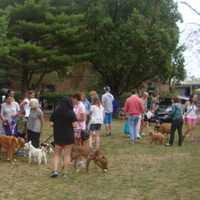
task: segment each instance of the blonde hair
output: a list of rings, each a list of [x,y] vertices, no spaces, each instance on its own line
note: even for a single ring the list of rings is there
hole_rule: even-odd
[[[34,98],[33,97],[30,101],[30,105],[31,109],[35,109],[40,107],[38,99]]]

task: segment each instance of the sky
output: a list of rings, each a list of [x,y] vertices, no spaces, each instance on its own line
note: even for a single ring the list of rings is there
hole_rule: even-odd
[[[190,23],[196,23],[200,24],[200,16],[199,16],[193,11],[185,5],[181,3],[181,1],[185,1],[198,11],[200,12],[200,0],[176,0],[178,3],[178,8],[179,10],[182,15],[183,21],[183,23],[178,23],[181,33],[181,41],[182,43],[186,42],[187,43],[189,41],[184,41],[184,40],[191,30],[198,30],[199,28],[199,26]],[[185,53],[186,67],[188,77],[191,76],[193,76],[197,78],[200,78],[200,53],[198,50],[200,47],[200,43],[197,41],[193,41],[189,48]],[[199,32],[199,37],[196,38],[198,38],[200,37],[200,33]]]

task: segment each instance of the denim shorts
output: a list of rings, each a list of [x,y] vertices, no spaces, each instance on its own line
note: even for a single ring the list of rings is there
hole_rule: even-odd
[[[99,131],[101,128],[101,124],[91,124],[90,127],[90,131]]]
[[[111,124],[112,122],[112,113],[105,113],[104,120],[104,124]]]

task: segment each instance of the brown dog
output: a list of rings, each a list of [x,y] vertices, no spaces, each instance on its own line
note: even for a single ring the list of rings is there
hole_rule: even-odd
[[[107,159],[103,153],[99,150],[96,150],[94,151],[87,145],[82,146],[78,145],[73,145],[71,153],[71,158],[74,163],[75,170],[76,169],[77,169],[79,165],[85,166],[87,171],[89,170],[89,165],[92,160],[93,160],[95,164],[99,167],[105,172],[107,172],[108,168],[108,163]]]
[[[156,133],[150,132],[149,134],[151,137],[151,144],[154,142],[156,145],[158,141],[160,144],[163,144],[164,140],[164,137],[162,133],[158,132]]]
[[[168,134],[166,135],[170,134],[171,127],[171,123],[163,123],[155,126],[155,130],[158,131],[163,134]]]
[[[21,141],[19,142],[17,138],[13,136],[7,136],[4,135],[0,136],[0,150],[1,152],[5,152],[7,156],[6,155],[7,160],[12,160],[13,158],[13,156],[16,151],[21,145]]]

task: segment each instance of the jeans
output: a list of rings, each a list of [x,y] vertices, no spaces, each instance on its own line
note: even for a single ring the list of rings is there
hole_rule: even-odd
[[[137,125],[139,118],[139,116],[129,116],[128,119],[128,123],[130,136],[130,140],[133,142],[135,142],[137,138]]]
[[[176,128],[178,130],[178,134],[179,138],[178,142],[179,146],[181,146],[183,141],[182,129],[183,125],[183,120],[181,119],[176,119],[178,120],[173,120],[172,122],[170,134],[169,144],[172,145],[173,145]]]

